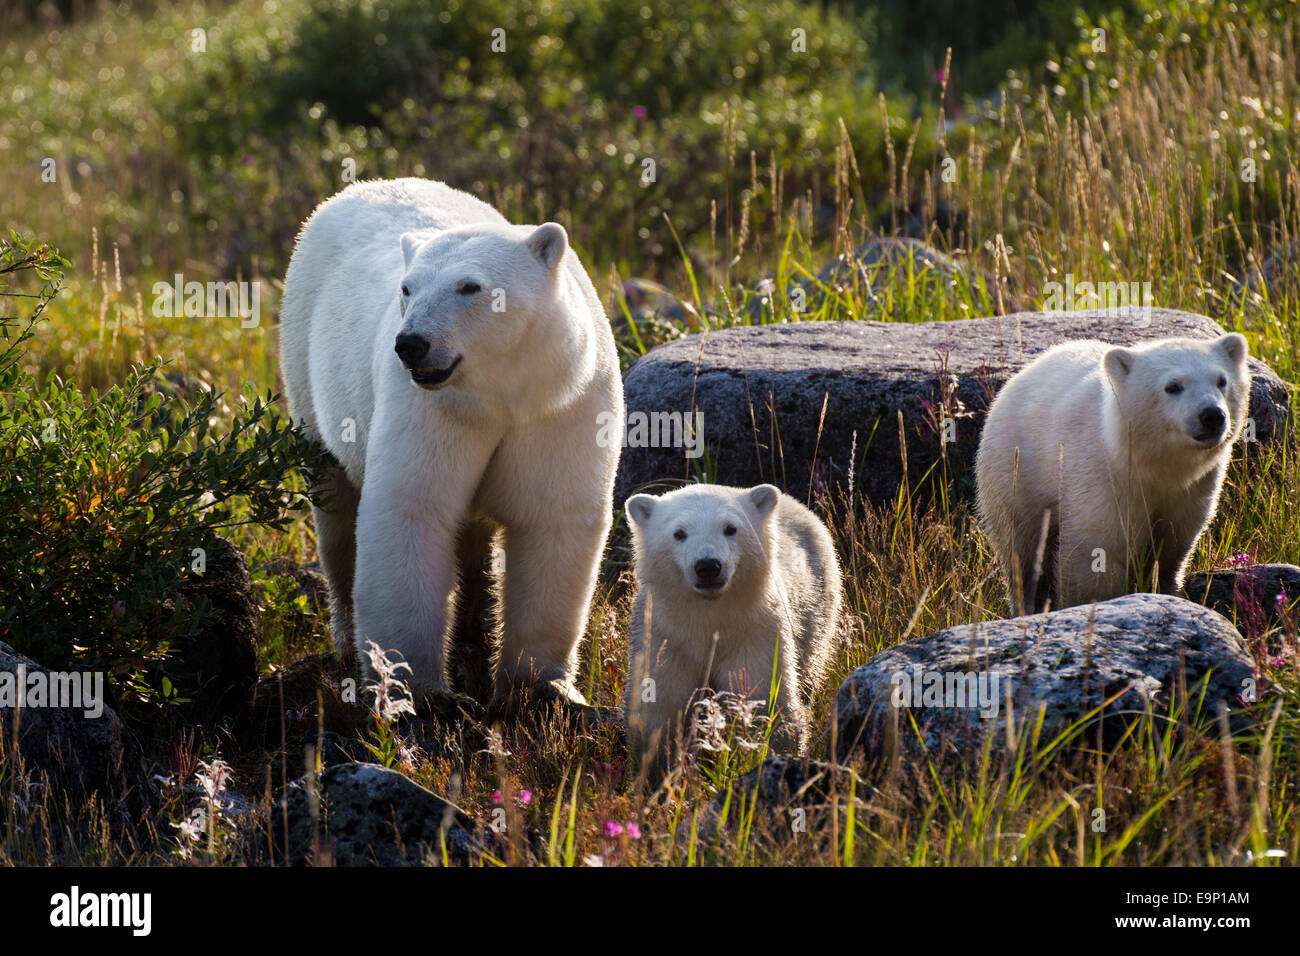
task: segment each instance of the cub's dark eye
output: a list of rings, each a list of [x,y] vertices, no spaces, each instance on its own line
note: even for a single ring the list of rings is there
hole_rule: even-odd
[[[683,541],[687,539],[687,534],[683,529],[679,529],[674,532],[674,538],[679,541]]]
[[[1176,395],[1183,392],[1183,386],[1177,382],[1170,382],[1165,389],[1166,393],[1172,395]]]
[[[737,532],[737,527],[731,524],[727,524],[724,529],[724,534],[727,536],[734,536]]]
[[[459,285],[457,290],[460,295],[472,295],[481,291],[481,286],[477,283],[470,281],[466,281]]]
[[[1218,383],[1218,388],[1221,390],[1225,389],[1227,385],[1227,381],[1226,376],[1220,376]]]
[[[403,284],[401,287],[401,294],[404,296],[410,296],[410,291],[407,285]]]

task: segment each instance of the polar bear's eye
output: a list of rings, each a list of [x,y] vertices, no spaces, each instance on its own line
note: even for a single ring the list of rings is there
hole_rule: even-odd
[[[401,294],[404,296],[410,296],[410,291],[407,285],[403,284],[401,287]]]
[[[1218,380],[1217,387],[1221,390],[1225,389],[1227,385],[1227,381],[1226,376],[1221,375]]]
[[[1183,386],[1177,382],[1171,382],[1166,386],[1165,390],[1167,394],[1174,395],[1180,394],[1183,390]]]
[[[681,529],[677,529],[674,533],[674,538],[679,541],[684,541],[687,537],[687,533]]]
[[[470,281],[463,281],[457,288],[458,293],[462,295],[472,295],[482,290],[481,286],[477,283]]]
[[[734,536],[737,532],[737,527],[732,524],[727,524],[724,529],[724,534],[727,536]]]

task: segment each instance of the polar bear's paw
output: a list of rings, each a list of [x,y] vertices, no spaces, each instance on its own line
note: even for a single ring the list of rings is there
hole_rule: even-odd
[[[416,696],[416,717],[422,719],[432,719],[448,723],[465,721],[478,722],[483,718],[483,707],[473,698],[463,694],[444,691],[430,691]]]

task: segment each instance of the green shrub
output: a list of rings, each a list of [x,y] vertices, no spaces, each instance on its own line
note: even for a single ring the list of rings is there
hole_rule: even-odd
[[[0,358],[0,639],[51,669],[107,670],[117,702],[130,706],[149,706],[186,695],[186,667],[173,652],[178,640],[198,632],[205,609],[176,599],[178,588],[202,567],[198,559],[218,531],[252,523],[282,528],[305,497],[287,484],[294,469],[320,467],[322,452],[299,436],[274,408],[272,397],[246,399],[224,423],[218,394],[203,393],[190,405],[165,397],[156,385],[159,362],[132,369],[120,387],[86,393],[52,375],[42,384],[23,368],[22,356],[46,305],[58,292],[67,263],[49,248],[12,236],[0,242],[0,302],[35,304],[27,323],[5,327],[7,341]],[[35,291],[16,291],[31,278],[39,281]]]
[[[261,157],[278,156],[282,168],[302,169],[312,185],[326,193],[341,187],[340,163],[351,158],[357,179],[423,174],[471,190],[520,221],[560,218],[578,225],[584,253],[636,270],[646,261],[673,262],[679,255],[663,217],[668,216],[687,247],[707,244],[713,222],[737,221],[747,191],[752,224],[771,207],[770,160],[781,170],[783,198],[811,196],[822,214],[836,196],[836,152],[842,141],[841,121],[862,163],[860,213],[880,210],[889,191],[883,121],[875,86],[870,20],[795,0],[741,0],[608,4],[590,0],[451,0],[443,5],[414,0],[286,0],[275,13],[249,18],[242,7],[210,31],[207,51],[166,107],[184,153],[211,165],[196,215],[222,223],[242,218],[249,201],[242,168],[257,170]],[[901,157],[913,132],[913,104],[892,103],[888,136]],[[926,121],[913,152],[914,170],[933,166],[934,123]],[[493,51],[493,30],[504,30],[505,50]],[[656,164],[654,182],[643,179],[646,159]]]

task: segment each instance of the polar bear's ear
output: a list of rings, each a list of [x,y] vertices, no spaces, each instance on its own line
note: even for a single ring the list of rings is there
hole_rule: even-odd
[[[640,526],[648,522],[652,515],[657,499],[653,496],[646,494],[637,494],[628,499],[625,505],[625,511],[631,520],[633,524]]]
[[[751,488],[747,493],[747,498],[757,514],[761,517],[765,516],[774,510],[778,501],[780,493],[775,486],[768,484],[763,484]]]
[[[409,269],[413,259],[420,249],[424,244],[424,237],[417,233],[412,232],[408,232],[401,235],[400,242],[403,255],[405,268]]]
[[[561,260],[568,246],[566,230],[556,222],[548,222],[537,227],[527,238],[526,243],[533,255],[548,269],[553,269]]]
[[[1248,355],[1248,343],[1243,335],[1236,333],[1229,333],[1219,338],[1215,344],[1232,363],[1241,364]]]
[[[1128,376],[1132,369],[1135,357],[1134,353],[1127,348],[1115,347],[1105,353],[1103,360],[1103,366],[1108,377],[1115,383],[1120,383]]]

